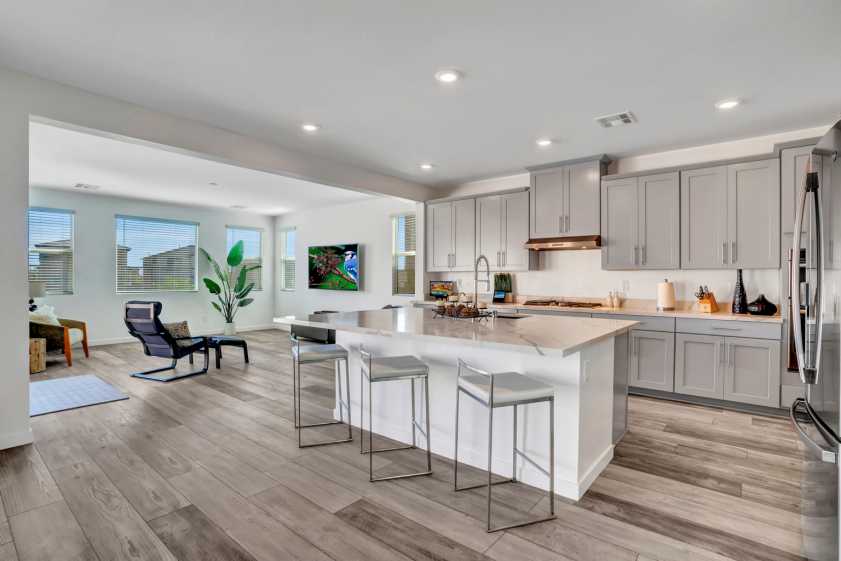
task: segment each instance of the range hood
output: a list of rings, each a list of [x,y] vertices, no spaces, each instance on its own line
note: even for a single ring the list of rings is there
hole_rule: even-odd
[[[558,250],[592,250],[601,248],[601,239],[600,235],[591,235],[587,236],[573,236],[533,239],[529,239],[525,245],[526,249],[537,251]]]

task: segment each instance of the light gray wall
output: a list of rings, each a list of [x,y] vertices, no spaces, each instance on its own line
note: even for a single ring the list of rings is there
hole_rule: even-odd
[[[408,305],[415,297],[392,295],[391,260],[392,242],[391,217],[395,214],[418,211],[418,203],[392,198],[378,198],[369,201],[283,215],[276,219],[276,231],[292,227],[296,228],[296,291],[280,291],[280,282],[276,283],[276,314],[281,315],[296,315],[309,314],[316,310],[348,311],[378,308],[387,304]],[[362,288],[359,292],[334,291],[308,288],[307,250],[309,246],[334,244],[339,243],[360,243]],[[423,253],[419,246],[418,263],[422,263]],[[278,250],[276,259],[281,258]]]
[[[32,441],[28,412],[27,311],[25,304],[28,299],[26,213],[28,202],[28,138],[29,120],[33,117],[75,125],[176,148],[182,151],[249,168],[294,176],[325,184],[422,200],[429,195],[430,189],[401,180],[377,174],[348,165],[306,155],[201,123],[146,109],[138,106],[0,67],[0,227],[0,261],[3,265],[3,273],[0,277],[0,309],[4,310],[4,319],[0,326],[0,450]]]
[[[155,292],[117,295],[115,287],[115,214],[199,222],[198,244],[222,263],[226,254],[226,225],[245,226],[263,229],[263,290],[251,293],[256,301],[239,312],[236,325],[241,329],[272,327],[274,267],[272,217],[230,210],[183,206],[49,189],[31,188],[30,193],[30,206],[75,210],[75,243],[74,252],[75,286],[73,295],[50,295],[38,301],[54,306],[59,316],[87,321],[91,344],[105,344],[130,340],[123,322],[121,308],[126,300],[157,300],[163,302],[163,317],[165,321],[187,320],[194,334],[219,333],[225,321],[210,305],[210,298],[200,279],[198,292]],[[209,274],[207,262],[199,255],[199,277]]]

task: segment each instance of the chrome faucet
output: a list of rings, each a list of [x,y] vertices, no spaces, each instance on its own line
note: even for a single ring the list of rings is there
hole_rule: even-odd
[[[484,282],[489,292],[491,287],[489,260],[482,253],[476,260],[474,267],[474,306],[478,309],[478,286],[480,282]],[[479,262],[484,260],[486,267],[486,278],[480,281],[479,276]]]

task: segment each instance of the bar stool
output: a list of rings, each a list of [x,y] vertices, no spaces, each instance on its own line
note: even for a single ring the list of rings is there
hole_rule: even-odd
[[[454,469],[454,491],[461,491],[487,487],[487,532],[493,532],[555,519],[554,488],[555,473],[554,452],[554,387],[515,372],[491,373],[478,369],[459,359],[456,398],[456,415]],[[491,490],[493,485],[516,482],[517,457],[519,457],[550,478],[549,493],[550,515],[539,519],[520,522],[494,528],[491,525],[491,509],[492,503]],[[458,453],[459,397],[462,392],[471,397],[488,408],[488,479],[487,483],[458,488]],[[550,464],[548,472],[517,448],[517,436],[518,406],[538,403],[549,402],[549,450]],[[492,482],[493,411],[497,408],[513,406],[513,453],[512,478],[503,480]]]
[[[293,409],[294,425],[298,432],[298,448],[303,448],[348,442],[352,440],[352,433],[349,391],[350,387],[348,367],[348,351],[340,345],[336,344],[304,343],[295,334],[289,334],[292,345],[293,375]],[[321,362],[334,361],[334,366],[336,377],[336,388],[339,405],[340,420],[336,420],[304,425],[301,420],[301,365]],[[344,411],[347,411],[348,438],[307,444],[302,444],[302,430],[308,428],[344,424]],[[347,400],[343,397],[340,365],[343,361],[345,368],[345,385],[347,389]]]
[[[368,381],[369,409],[369,445],[368,450],[364,450],[364,439],[360,437],[360,453],[369,455],[369,478],[370,482],[407,478],[431,474],[430,418],[428,368],[426,364],[413,356],[376,357],[360,346],[361,373]],[[378,449],[373,449],[373,383],[411,380],[412,445]],[[374,478],[373,454],[392,451],[417,448],[416,431],[421,433],[426,438],[427,471]],[[426,421],[424,430],[416,420],[415,393],[415,379],[422,379],[424,383]],[[361,413],[360,429],[364,431],[364,379],[360,375],[360,409]]]

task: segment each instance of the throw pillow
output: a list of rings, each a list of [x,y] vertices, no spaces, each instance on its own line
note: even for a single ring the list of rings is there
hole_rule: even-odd
[[[175,322],[163,324],[167,331],[176,339],[176,343],[181,346],[190,346],[193,342],[189,339],[191,335],[187,320],[179,322]]]

